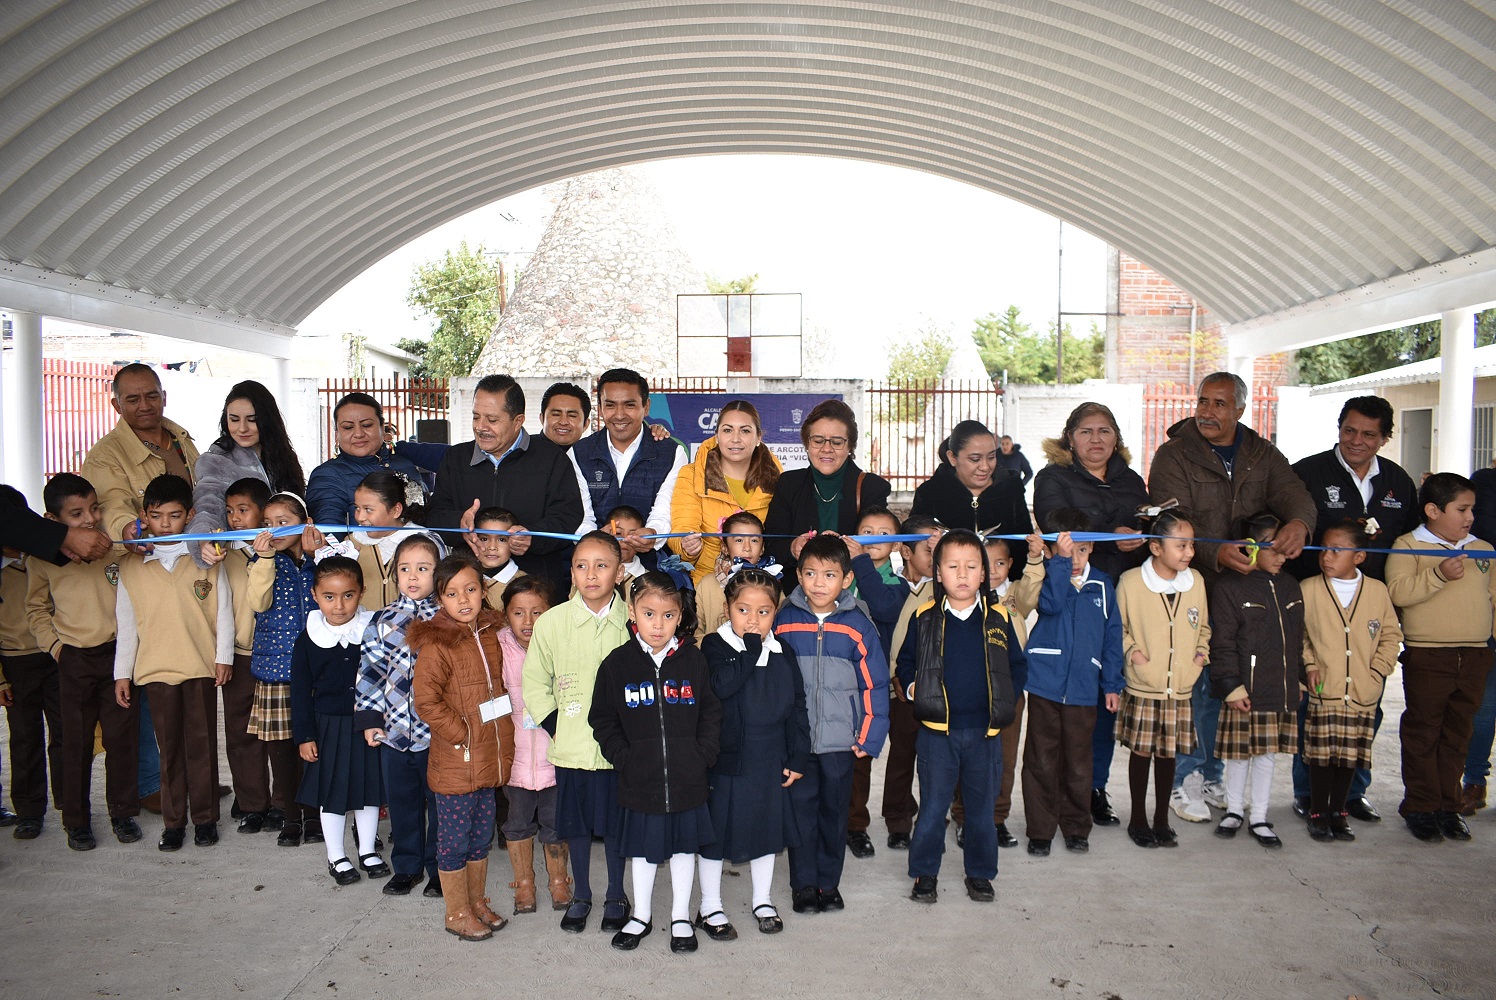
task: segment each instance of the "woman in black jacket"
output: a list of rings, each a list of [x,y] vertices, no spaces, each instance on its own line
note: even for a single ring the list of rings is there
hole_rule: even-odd
[[[800,427],[810,467],[782,472],[765,516],[765,536],[786,535],[794,538],[766,538],[767,549],[785,569],[784,579],[792,580],[798,555],[812,532],[827,531],[850,535],[856,533],[859,511],[869,506],[886,506],[891,487],[884,478],[861,470],[852,458],[858,438],[857,422],[850,406],[838,399],[828,399],[814,407]]]
[[[1129,467],[1130,458],[1112,411],[1102,403],[1086,402],[1071,411],[1061,437],[1044,440],[1043,448],[1048,464],[1034,479],[1034,516],[1041,532],[1047,530],[1050,514],[1064,507],[1082,511],[1097,531],[1131,533],[1140,531],[1139,508],[1149,503],[1147,487],[1141,476]],[[1124,571],[1141,564],[1148,555],[1141,536],[1136,540],[1095,544],[1090,560],[1092,566],[1109,575],[1115,585]]]
[[[938,449],[942,462],[932,477],[915,489],[911,514],[935,516],[946,528],[966,528],[981,533],[1028,535],[1033,529],[1022,486],[1017,477],[1005,474],[995,476],[997,445],[992,432],[978,421],[967,420],[959,422]],[[1015,577],[1021,568],[1021,561],[1015,568]]]

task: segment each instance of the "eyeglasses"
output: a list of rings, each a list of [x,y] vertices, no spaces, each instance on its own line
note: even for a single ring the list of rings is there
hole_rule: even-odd
[[[840,449],[844,447],[848,444],[848,438],[844,437],[835,437],[813,436],[809,439],[810,445],[815,448],[823,448],[829,446],[835,449]]]

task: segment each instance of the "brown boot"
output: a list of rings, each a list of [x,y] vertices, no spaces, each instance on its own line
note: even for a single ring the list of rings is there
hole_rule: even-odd
[[[544,857],[549,879],[549,887],[554,911],[562,911],[568,908],[572,900],[571,879],[568,875],[568,863],[567,844],[543,844]]]
[[[1478,785],[1464,784],[1462,790],[1462,802],[1461,815],[1467,817],[1474,816],[1476,812],[1486,806],[1486,795],[1487,789],[1485,785]]]
[[[507,848],[515,879],[509,885],[514,891],[514,914],[536,913],[536,894],[534,866],[534,838],[529,838],[522,841],[508,840]]]
[[[477,919],[494,930],[502,929],[507,923],[506,919],[493,911],[489,905],[490,901],[486,893],[486,886],[488,861],[486,857],[480,861],[471,861],[466,864],[467,888],[472,912]]]
[[[468,874],[466,870],[438,872],[446,905],[445,927],[448,932],[466,941],[479,941],[492,937],[492,932],[471,911],[469,905]]]

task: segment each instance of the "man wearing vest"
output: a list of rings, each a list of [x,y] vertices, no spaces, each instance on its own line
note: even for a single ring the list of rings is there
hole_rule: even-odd
[[[614,508],[625,505],[636,508],[646,519],[642,534],[666,534],[671,527],[671,503],[676,480],[687,459],[684,450],[673,440],[660,441],[644,431],[644,419],[648,411],[648,383],[635,371],[620,368],[603,372],[597,384],[598,411],[604,428],[575,443],[569,454],[584,484],[599,528],[607,531],[606,518]],[[657,565],[656,550],[664,545],[664,539],[632,541],[626,537],[621,541],[625,563],[637,556],[647,569]]]

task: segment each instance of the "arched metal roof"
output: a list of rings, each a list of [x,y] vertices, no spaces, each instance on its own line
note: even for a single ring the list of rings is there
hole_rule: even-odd
[[[729,152],[819,153],[889,163],[951,176],[1054,214],[1115,244],[1169,276],[1230,322],[1250,319],[1496,244],[1496,23],[1488,0],[1069,0],[747,3],[226,0],[8,0],[0,5],[0,258],[272,323],[292,325],[369,264],[428,229],[490,201],[572,174],[658,157]]]

